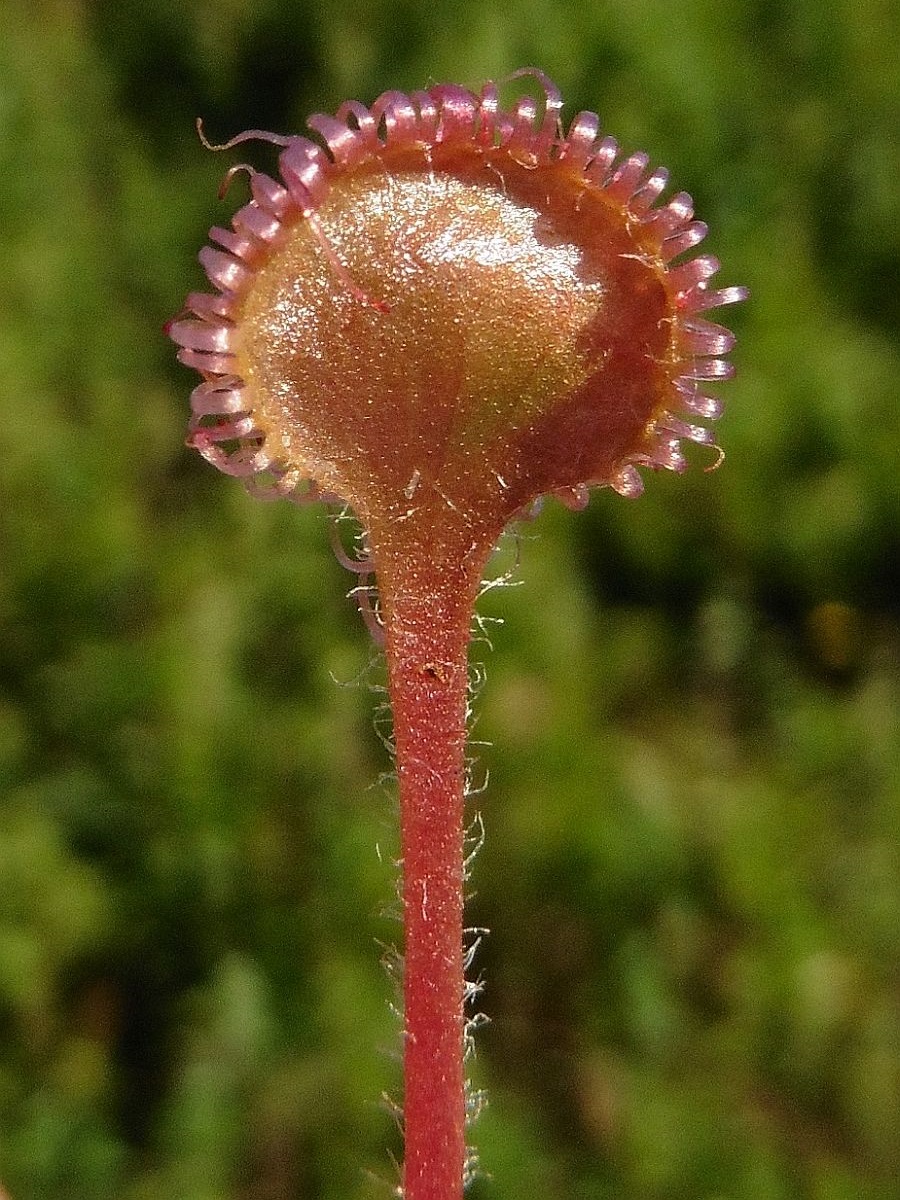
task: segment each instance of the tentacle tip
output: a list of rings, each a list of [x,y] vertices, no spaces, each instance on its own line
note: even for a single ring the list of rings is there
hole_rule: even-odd
[[[724,451],[720,445],[711,443],[710,448],[714,450],[717,456],[715,461],[702,469],[706,473],[712,473],[719,469],[723,462],[726,456]]]
[[[219,200],[223,200],[226,196],[236,175],[242,172],[246,172],[251,179],[256,173],[255,169],[248,163],[238,163],[229,168],[219,186],[217,194]]]
[[[204,148],[211,152],[222,148],[210,143],[205,133],[203,117],[198,116],[195,120],[195,125],[198,137]]]

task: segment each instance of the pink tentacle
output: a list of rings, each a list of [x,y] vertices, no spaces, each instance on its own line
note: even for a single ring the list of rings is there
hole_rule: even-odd
[[[380,144],[377,134],[377,123],[368,108],[358,101],[350,100],[341,104],[336,114],[336,119],[345,123],[351,130],[350,119],[357,125],[357,134],[367,154],[374,154],[379,150]]]
[[[195,369],[205,375],[232,375],[236,366],[234,356],[230,354],[213,353],[185,348],[180,348],[175,358],[182,364]]]
[[[608,196],[623,204],[630,201],[635,192],[639,187],[646,171],[649,160],[649,155],[639,152],[631,155],[621,163],[605,185],[605,191]]]
[[[683,378],[700,381],[705,380],[717,380],[731,378],[734,374],[734,365],[717,357],[712,359],[697,359],[683,374]]]
[[[366,155],[366,140],[360,136],[359,130],[351,128],[346,122],[328,114],[315,113],[307,121],[307,126],[321,137],[335,164],[343,169],[350,169]]]
[[[214,424],[200,424],[203,418],[193,417],[189,427],[193,448],[199,448],[230,441],[238,441],[251,435],[256,431],[252,417],[239,415],[230,420],[226,419],[220,420]]]
[[[660,256],[664,262],[668,262],[703,241],[708,232],[708,227],[704,222],[694,221],[682,229],[663,238],[660,249]]]
[[[410,93],[410,99],[418,111],[418,123],[419,137],[425,145],[430,145],[436,140],[440,119],[439,105],[428,91],[420,90]]]
[[[714,255],[701,255],[669,270],[668,275],[668,281],[673,290],[677,293],[687,293],[694,289],[698,284],[703,283],[720,269],[720,262]]]
[[[233,319],[234,315],[233,298],[222,294],[190,292],[185,301],[185,310],[201,318],[212,321],[220,318],[225,319]],[[173,323],[169,324],[170,329]]]
[[[371,113],[377,124],[384,127],[384,136],[381,140],[384,145],[413,143],[419,139],[419,115],[409,96],[402,92],[394,90],[382,93],[371,106]]]
[[[679,192],[669,200],[667,204],[657,209],[653,209],[644,216],[643,222],[665,240],[690,221],[693,215],[693,199],[687,192]]]
[[[722,402],[716,397],[709,396],[700,392],[696,381],[681,377],[676,380],[674,385],[679,394],[681,407],[690,413],[711,420],[716,420],[722,413]]]
[[[188,446],[198,451],[206,461],[224,473],[244,480],[271,467],[271,461],[262,449],[242,448],[231,453],[214,444],[196,444],[191,434],[185,442]]]
[[[735,344],[735,335],[725,327],[699,318],[683,319],[681,342],[688,352],[698,355],[720,355],[728,353]]]
[[[730,287],[715,291],[708,290],[706,284],[700,284],[690,292],[684,294],[680,299],[680,306],[687,312],[698,313],[712,308],[740,302],[747,300],[750,291],[745,287]]]
[[[517,69],[507,78],[511,80],[528,77],[536,79],[544,93],[544,113],[540,128],[541,141],[547,145],[558,137],[560,128],[560,115],[563,105],[561,93],[551,79],[540,69],[531,67]]]
[[[256,264],[262,255],[262,248],[255,238],[242,234],[234,229],[224,229],[220,227],[212,227],[209,232],[209,238],[236,258],[252,266]]]
[[[221,290],[235,292],[245,287],[252,277],[252,270],[228,253],[205,246],[200,250],[198,257],[205,270],[210,282]]]
[[[252,202],[238,210],[232,220],[235,229],[242,235],[266,246],[271,246],[283,231],[283,226],[278,218],[255,203]]]
[[[186,350],[196,350],[214,354],[229,354],[234,351],[237,339],[237,332],[234,326],[200,320],[184,320],[171,323],[168,330],[170,337]]]
[[[580,112],[572,121],[566,136],[560,144],[558,158],[568,163],[574,168],[583,170],[591,159],[600,129],[600,121],[596,114],[589,112]]]
[[[680,474],[687,470],[688,465],[677,439],[665,437],[661,437],[658,443],[652,448],[647,465],[657,469],[666,469]]]
[[[585,170],[585,176],[591,182],[599,186],[603,186],[607,180],[619,151],[618,140],[608,135],[595,147],[592,159]]]
[[[626,464],[610,479],[610,486],[620,495],[626,498],[637,498],[643,493],[644,489],[643,481],[636,467],[632,464]]]
[[[535,166],[539,160],[541,145],[536,129],[538,110],[538,103],[532,96],[523,96],[516,101],[512,119],[512,133],[506,145],[508,150],[517,161],[526,166]]]
[[[439,85],[429,90],[439,110],[439,124],[435,140],[441,143],[459,141],[471,138],[476,130],[479,111],[479,101],[470,91],[458,85]]]
[[[629,208],[632,213],[642,214],[649,210],[662,193],[668,181],[669,173],[665,167],[658,167],[653,172],[634,192],[629,203]]]
[[[279,169],[290,194],[304,216],[317,209],[329,191],[329,161],[322,148],[305,138],[298,137],[293,139],[279,157]]]
[[[238,376],[226,376],[219,380],[207,381],[195,388],[191,394],[190,401],[193,414],[198,418],[225,414],[232,415],[247,412],[243,381]]]
[[[497,146],[499,135],[497,127],[499,108],[499,89],[495,83],[489,81],[483,85],[479,96],[478,113],[478,140],[482,146],[487,148]]]
[[[295,207],[289,192],[284,186],[265,174],[257,173],[251,179],[251,191],[254,201],[262,208],[280,220],[287,216]]]
[[[658,427],[675,435],[679,438],[689,440],[699,444],[713,444],[714,440],[713,432],[708,427],[688,423],[673,415],[667,414],[658,421]]]

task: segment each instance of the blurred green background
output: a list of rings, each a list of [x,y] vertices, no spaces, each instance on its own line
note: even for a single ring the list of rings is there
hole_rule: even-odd
[[[182,447],[192,373],[178,366],[160,327],[202,279],[195,252],[241,201],[215,197],[230,156],[208,155],[195,139],[197,114],[215,140],[252,126],[298,132],[308,112],[448,78],[474,84],[530,62],[546,68],[575,110],[592,107],[628,149],[644,148],[693,194],[728,283],[749,283],[754,299],[728,316],[741,336],[720,435],[729,457],[719,473],[653,477],[639,503],[603,493],[578,517],[551,505],[521,536],[515,587],[485,596],[494,649],[475,647],[487,670],[475,732],[487,840],[475,864],[471,922],[491,928],[478,960],[487,984],[475,1076],[491,1101],[474,1134],[487,1179],[472,1188],[477,1200],[883,1200],[900,1196],[900,773],[897,472],[900,285],[900,16],[890,0],[484,0],[477,4],[332,0],[323,6],[275,0],[3,0],[0,19],[0,790],[0,1179],[14,1200],[345,1200],[389,1195],[400,1138],[379,1097],[399,1092],[398,1035],[381,948],[396,941],[390,767],[373,722],[380,668],[332,554],[323,512],[257,502]]]

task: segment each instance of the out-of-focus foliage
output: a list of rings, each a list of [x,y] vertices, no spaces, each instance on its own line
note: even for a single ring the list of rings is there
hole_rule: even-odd
[[[493,643],[476,724],[487,841],[475,864],[471,922],[492,928],[480,955],[492,1025],[480,1034],[475,1074],[492,1100],[474,1135],[492,1180],[474,1185],[477,1200],[891,1200],[900,1176],[900,728],[898,716],[898,497],[900,21],[887,0],[598,0],[594,3],[230,0],[5,0],[0,39],[0,405],[0,1179],[14,1200],[337,1200],[387,1195],[399,1139],[379,1096],[398,1091],[398,1033],[378,944],[396,941],[393,809],[373,717],[380,675],[319,512],[256,502],[181,447],[192,382],[159,330],[201,276],[193,255],[238,201],[214,195],[230,156],[207,155],[193,134],[198,113],[215,139],[248,127],[300,130],[306,112],[446,78],[474,82],[534,61],[558,80],[572,107],[595,107],[628,149],[645,148],[694,194],[729,283],[750,284],[721,437],[729,456],[719,474],[653,479],[639,503],[600,494],[580,517],[552,508],[520,537],[518,587],[484,597]]]

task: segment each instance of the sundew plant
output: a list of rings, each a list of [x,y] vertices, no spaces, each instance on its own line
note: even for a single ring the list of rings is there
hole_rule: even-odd
[[[311,138],[248,131],[227,145],[265,141],[279,147],[280,182],[242,162],[227,174],[248,173],[252,198],[199,254],[214,291],[191,294],[169,329],[182,361],[204,377],[193,393],[189,443],[222,472],[242,478],[253,493],[348,508],[359,522],[358,556],[342,558],[361,576],[360,603],[386,658],[399,796],[402,915],[403,1103],[404,1158],[398,1190],[407,1200],[458,1200],[475,1167],[466,1132],[481,1102],[464,1077],[478,990],[464,918],[466,737],[469,697],[468,646],[487,561],[507,525],[529,516],[547,495],[580,509],[595,485],[635,499],[643,488],[641,469],[685,470],[684,442],[705,446],[710,469],[723,458],[708,425],[721,408],[708,385],[729,376],[732,334],[703,314],[746,297],[744,288],[712,286],[718,260],[693,251],[708,233],[684,191],[664,197],[668,176],[642,153],[623,154],[592,112],[563,121],[561,96],[543,73],[525,69],[508,81],[517,92],[507,104],[493,82],[475,92],[449,84],[414,93],[385,92],[368,108],[354,101],[308,119]],[[522,84],[537,83],[537,100]]]

